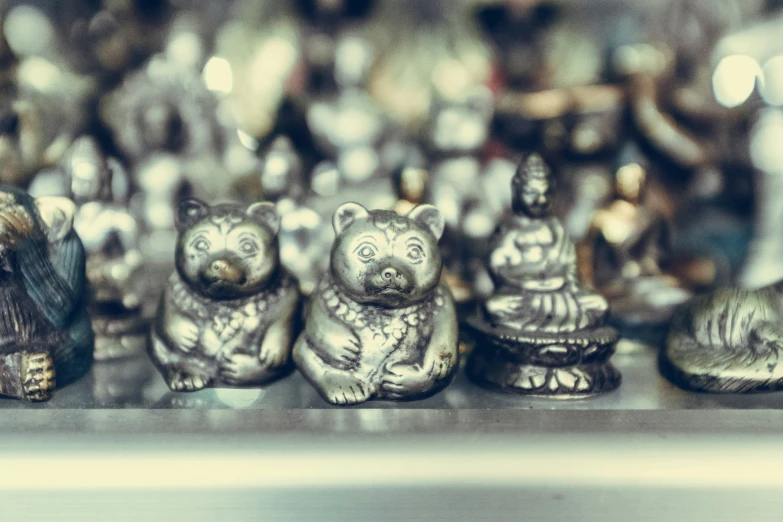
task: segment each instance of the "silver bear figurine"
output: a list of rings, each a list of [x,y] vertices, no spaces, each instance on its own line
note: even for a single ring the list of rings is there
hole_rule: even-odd
[[[356,203],[345,203],[338,208],[333,217],[336,238],[331,250],[329,271],[313,294],[304,331],[294,345],[293,358],[298,368],[328,402],[335,405],[353,405],[372,399],[406,400],[423,398],[441,390],[450,382],[458,367],[458,325],[454,303],[448,290],[440,281],[442,264],[438,243],[445,227],[441,212],[431,205],[419,205],[404,216],[385,210],[368,210]]]
[[[290,365],[290,355],[298,315],[299,293],[296,281],[280,265],[278,238],[280,219],[273,204],[267,202],[255,203],[246,208],[235,204],[209,205],[193,198],[181,201],[177,215],[176,269],[170,277],[161,300],[151,334],[150,355],[173,391],[194,391],[210,386],[244,386],[261,384],[282,375]]]

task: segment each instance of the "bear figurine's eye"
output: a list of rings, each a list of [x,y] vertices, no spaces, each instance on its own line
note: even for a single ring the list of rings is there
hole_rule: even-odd
[[[193,243],[193,248],[199,251],[204,251],[208,250],[210,245],[208,241],[204,239],[200,239]]]
[[[240,247],[241,252],[248,255],[256,253],[258,251],[258,247],[254,241],[250,240],[246,240],[241,242]]]
[[[424,251],[419,245],[413,245],[408,248],[407,255],[408,259],[415,263],[421,262],[424,257]]]
[[[375,246],[368,242],[364,242],[357,247],[354,251],[362,261],[368,261],[375,257],[377,250]]]

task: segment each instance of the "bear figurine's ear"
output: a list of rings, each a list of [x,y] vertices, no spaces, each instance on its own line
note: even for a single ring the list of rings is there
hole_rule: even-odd
[[[415,221],[431,231],[431,233],[435,236],[436,240],[440,239],[444,231],[445,225],[445,219],[439,210],[434,206],[427,204],[421,204],[412,209],[407,215],[407,217]]]
[[[194,198],[187,198],[180,201],[178,207],[176,215],[176,229],[181,232],[190,228],[196,223],[208,215],[209,211],[209,205],[198,199]]]
[[[332,223],[336,234],[339,235],[349,226],[358,219],[366,218],[369,214],[366,208],[357,203],[352,202],[348,202],[339,206],[333,216]]]
[[[274,204],[269,202],[258,202],[249,206],[246,213],[255,220],[270,229],[273,234],[277,234],[280,228],[281,220]]]
[[[45,231],[49,242],[55,242],[63,239],[72,230],[74,217],[76,210],[74,202],[65,197],[38,197],[35,201],[40,217],[44,224],[46,229]]]

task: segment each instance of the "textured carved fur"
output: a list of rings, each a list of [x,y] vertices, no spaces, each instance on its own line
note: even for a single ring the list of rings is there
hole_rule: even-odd
[[[357,204],[347,203],[337,210],[334,221],[337,238],[332,249],[330,273],[314,292],[304,331],[295,344],[293,356],[298,368],[328,402],[339,405],[357,404],[372,398],[403,400],[421,398],[437,392],[449,383],[458,366],[456,311],[449,290],[438,282],[442,265],[436,242],[443,230],[443,219],[434,207],[422,205],[403,217],[387,211],[368,211]]]
[[[257,203],[246,209],[233,205],[209,206],[197,200],[185,200],[180,207],[176,270],[170,277],[162,297],[151,335],[150,354],[173,391],[194,391],[211,385],[256,385],[281,375],[289,365],[299,298],[296,281],[279,266],[277,231],[279,219],[271,203]]]
[[[660,363],[662,373],[676,384],[686,389],[724,393],[745,393],[783,389],[783,365],[778,365],[783,344],[783,307],[781,303],[782,283],[756,290],[722,289],[708,295],[697,297],[679,310],[673,321]]]

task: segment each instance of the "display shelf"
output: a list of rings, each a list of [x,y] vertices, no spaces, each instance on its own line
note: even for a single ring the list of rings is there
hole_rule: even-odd
[[[653,348],[621,341],[619,350],[612,360],[623,376],[623,385],[617,391],[581,399],[555,399],[499,393],[481,388],[471,383],[461,371],[454,383],[441,393],[425,400],[410,402],[394,402],[372,401],[345,410],[369,409],[376,410],[554,410],[660,410],[683,409],[783,409],[783,393],[744,395],[722,395],[693,393],[678,389],[660,376],[657,370],[657,354]],[[205,409],[274,410],[297,409],[331,409],[297,371],[263,388],[233,389],[208,389],[191,393],[171,392],[145,354],[137,357],[113,362],[96,362],[86,378],[57,391],[52,400],[44,403],[31,403],[9,400],[0,400],[0,408],[30,410],[67,410],[124,408],[201,410]]]
[[[1,400],[0,501],[4,520],[124,520],[206,521],[219,520],[585,520],[780,520],[783,458],[783,393],[749,396],[696,395],[677,389],[658,375],[654,349],[624,344],[613,360],[625,378],[619,391],[581,400],[551,400],[496,393],[473,386],[462,374],[445,392],[424,401],[405,403],[372,402],[354,408],[330,408],[296,372],[260,390],[205,390],[191,394],[171,393],[145,356],[113,363],[96,363],[88,377],[59,391],[47,404]]]

